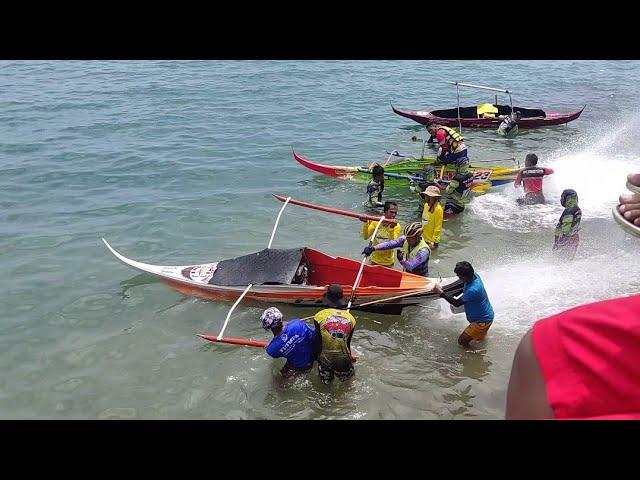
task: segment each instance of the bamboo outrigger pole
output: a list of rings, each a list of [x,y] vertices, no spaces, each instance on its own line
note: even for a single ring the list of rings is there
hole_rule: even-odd
[[[222,328],[218,336],[217,337],[217,341],[223,341],[223,334],[230,319],[232,313],[236,307],[241,301],[251,288],[254,285],[250,283],[243,292],[238,298],[229,311],[226,318]],[[267,248],[270,249],[282,214],[292,197],[287,197],[287,198],[279,212],[268,244]]]
[[[357,287],[360,281],[367,256],[363,254],[363,258],[361,262],[360,268],[357,275],[354,283],[352,287],[352,292],[346,310],[350,311]],[[369,246],[371,246],[380,227],[385,219],[384,215],[380,217],[379,221],[374,230],[374,231],[369,240]]]

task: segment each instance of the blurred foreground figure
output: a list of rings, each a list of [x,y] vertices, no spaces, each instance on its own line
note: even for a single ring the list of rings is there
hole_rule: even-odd
[[[640,295],[634,295],[579,306],[538,321],[523,337],[515,354],[507,394],[506,419],[640,419]]]

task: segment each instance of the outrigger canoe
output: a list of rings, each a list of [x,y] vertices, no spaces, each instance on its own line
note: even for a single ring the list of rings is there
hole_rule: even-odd
[[[571,113],[547,112],[541,109],[534,109],[515,106],[513,109],[521,112],[521,118],[518,123],[519,129],[566,124],[578,118],[586,106],[578,111]],[[495,117],[489,117],[479,112],[479,106],[460,107],[460,126],[470,128],[497,128],[502,121],[498,116],[511,114],[512,106],[506,105],[493,104]],[[410,110],[398,108],[391,105],[393,111],[397,114],[424,125],[430,122],[436,122],[444,126],[455,127],[459,126],[458,117],[458,108],[454,108],[428,111],[424,110]]]
[[[470,170],[474,175],[474,182],[471,187],[475,191],[483,191],[490,187],[514,182],[518,169],[506,167],[479,167],[471,165]],[[365,166],[339,166],[316,163],[302,157],[292,150],[295,160],[303,166],[316,172],[339,179],[354,179],[359,178],[365,180],[371,180],[371,171]],[[385,166],[385,175],[396,182],[408,181],[412,174],[418,173],[425,165],[433,164],[436,160],[426,158],[421,160],[405,160]],[[455,165],[446,165],[441,179],[446,181],[451,180],[455,174]]]
[[[327,285],[335,283],[342,285],[345,297],[349,298],[361,263],[344,257],[334,257],[308,247],[289,249],[269,249],[236,258],[211,263],[177,266],[163,266],[144,263],[130,259],[117,252],[106,240],[102,239],[109,250],[123,263],[137,270],[154,275],[182,294],[214,300],[233,301],[240,297],[249,284],[254,284],[241,301],[247,303],[269,304],[282,303],[302,306],[319,307]],[[353,308],[388,314],[400,314],[405,306],[422,304],[440,298],[431,290],[439,280],[443,290],[457,296],[462,290],[463,284],[455,277],[440,279],[423,277],[377,265],[364,265],[363,273],[355,292]],[[374,305],[358,307],[359,303],[382,300]]]

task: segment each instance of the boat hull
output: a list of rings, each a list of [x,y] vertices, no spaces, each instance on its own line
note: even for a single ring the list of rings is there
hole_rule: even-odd
[[[497,128],[503,120],[496,118],[461,118],[459,123],[458,118],[447,118],[438,116],[430,111],[418,111],[396,108],[392,106],[392,110],[397,114],[421,124],[425,125],[430,122],[435,122],[445,126],[456,127],[460,124],[462,127],[473,128]],[[581,114],[585,107],[577,112],[569,113],[547,112],[546,116],[522,118],[518,122],[519,129],[549,126],[565,124],[577,119]]]
[[[472,165],[469,170],[474,174],[474,182],[471,189],[477,193],[485,192],[490,187],[514,182],[518,169],[506,167],[480,167]],[[367,181],[371,179],[371,173],[365,166],[353,167],[319,164],[302,157],[293,150],[293,155],[296,161],[305,167],[322,174],[340,179],[354,180],[358,179]],[[421,160],[406,160],[402,162],[385,166],[385,173],[389,172],[395,177],[402,175],[410,176],[420,171],[424,165],[434,164],[435,159],[426,158]],[[446,165],[441,174],[442,180],[451,180],[455,174],[455,165]],[[409,178],[391,178],[384,181],[399,184],[408,182]]]
[[[360,262],[340,257],[333,257],[308,247],[303,250],[313,270],[314,284],[279,284],[253,285],[243,298],[242,303],[255,305],[274,304],[288,304],[307,307],[321,307],[324,293],[328,284],[337,283],[342,285],[345,297],[349,298],[352,293],[352,283],[355,279]],[[404,307],[428,302],[439,298],[432,290],[437,280],[379,266],[365,265],[361,281],[355,292],[353,308],[383,313],[400,314]],[[135,269],[158,277],[167,285],[186,296],[192,296],[210,300],[232,302],[242,295],[247,285],[213,285],[208,283],[218,263],[210,263],[181,266],[164,266],[148,264],[132,260],[117,252],[106,240],[102,239],[109,250],[123,263]],[[443,288],[455,294],[462,290],[462,285],[456,278],[442,279]],[[380,300],[380,303],[360,308],[357,304]],[[394,298],[405,294],[415,294],[404,298]]]

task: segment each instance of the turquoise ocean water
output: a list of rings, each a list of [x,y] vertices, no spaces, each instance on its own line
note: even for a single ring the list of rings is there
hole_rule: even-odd
[[[589,301],[639,291],[638,240],[621,232],[609,213],[624,188],[626,173],[640,171],[638,135],[639,62],[625,61],[107,61],[0,62],[0,370],[0,418],[278,419],[282,418],[417,419],[502,418],[511,359],[520,338],[537,318]],[[454,80],[513,89],[516,105],[571,112],[588,104],[581,118],[567,125],[525,131],[515,140],[500,139],[490,130],[463,130],[472,160],[518,157],[534,152],[557,173],[544,180],[548,205],[517,208],[512,184],[475,198],[460,220],[445,223],[441,249],[432,255],[430,274],[450,277],[456,261],[469,259],[483,277],[497,318],[480,352],[464,352],[455,342],[466,323],[464,315],[453,315],[444,302],[407,309],[401,317],[359,313],[353,344],[359,357],[356,377],[346,385],[323,386],[314,372],[279,387],[273,380],[283,361],[269,359],[261,349],[205,344],[195,333],[218,333],[231,305],[184,297],[170,288],[119,263],[100,242],[103,236],[124,255],[144,262],[167,265],[205,263],[265,249],[281,204],[271,198],[271,192],[351,210],[362,210],[364,184],[323,177],[299,166],[292,158],[291,146],[308,159],[328,164],[355,165],[386,158],[385,149],[418,155],[421,148],[410,137],[424,135],[422,126],[393,114],[389,103],[412,110],[455,107]],[[363,246],[358,221],[288,206],[275,236],[274,247],[312,246],[331,254],[358,258]],[[558,265],[550,253],[554,228],[562,209],[558,199],[564,187],[577,190],[584,215],[580,249],[573,263]],[[236,337],[268,338],[257,322],[262,309],[240,305],[234,312],[225,334]],[[399,200],[402,223],[416,217],[417,202],[405,187],[388,187],[385,197]],[[463,89],[461,104],[492,101],[492,93]],[[306,315],[309,311],[284,306],[286,315]]]

